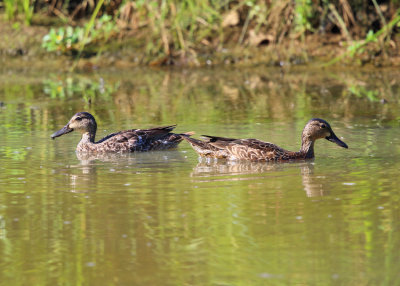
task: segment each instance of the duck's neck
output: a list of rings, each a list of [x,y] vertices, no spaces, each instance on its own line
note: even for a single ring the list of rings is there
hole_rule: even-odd
[[[300,151],[300,153],[304,154],[305,157],[303,158],[308,159],[314,158],[314,140],[312,140],[308,137],[304,136],[302,138],[302,143]]]
[[[82,134],[82,137],[78,145],[78,149],[81,148],[86,145],[90,145],[95,143],[95,135],[94,133],[86,132]]]
[[[88,132],[86,132],[82,134],[82,137],[80,141],[77,146],[76,151],[81,152],[89,152],[94,150],[95,146],[94,147],[95,141],[95,134],[92,134]]]
[[[96,134],[92,132],[87,132],[82,134],[82,139],[80,140],[85,140],[86,142],[95,143],[95,136]]]

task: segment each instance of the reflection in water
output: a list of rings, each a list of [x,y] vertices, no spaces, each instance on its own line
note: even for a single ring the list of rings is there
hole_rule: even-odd
[[[273,120],[284,122],[303,120],[300,124],[313,117],[326,117],[327,113],[331,118],[339,118],[348,124],[353,123],[354,119],[362,117],[395,122],[399,116],[398,71],[391,71],[385,74],[365,73],[344,73],[332,74],[309,71],[305,73],[289,72],[283,78],[274,71],[266,73],[264,69],[253,69],[249,72],[234,73],[224,70],[201,70],[194,73],[142,70],[129,73],[114,73],[106,77],[94,74],[90,76],[72,75],[27,80],[27,84],[7,82],[0,85],[0,100],[4,106],[1,111],[12,117],[16,112],[22,112],[27,116],[26,120],[33,128],[55,129],[54,123],[69,119],[71,110],[75,112],[85,110],[102,119],[101,125],[118,122],[126,122],[117,128],[132,127],[132,121],[139,126],[146,124],[153,125],[163,123],[224,123],[239,122],[243,124]],[[377,86],[376,76],[382,77],[383,81]]]
[[[305,191],[308,197],[324,196],[329,194],[323,181],[324,177],[314,175],[314,163],[311,161],[289,162],[281,163],[261,162],[241,161],[221,160],[206,158],[199,158],[199,163],[193,168],[192,177],[203,178],[203,182],[208,178],[215,176],[230,175],[229,177],[219,178],[218,180],[230,181],[241,180],[253,180],[253,177],[243,176],[249,174],[267,174],[271,172],[283,171],[287,168],[299,168],[301,172],[302,182]]]
[[[97,182],[98,178],[96,168],[97,170],[97,166],[89,163],[91,162],[83,160],[80,165],[72,165],[68,173],[69,181],[69,187],[70,187],[68,191],[75,193],[87,193],[96,191]]]
[[[254,162],[250,161],[238,161],[218,159],[209,158],[205,158],[199,157],[199,163],[193,168],[192,177],[207,177],[217,175],[232,175],[251,174],[262,173],[282,169],[285,163]]]
[[[139,175],[143,168],[151,168],[155,170],[158,168],[166,169],[175,163],[183,160],[184,158],[182,152],[174,150],[170,150],[168,151],[138,152],[134,153],[87,153],[75,152],[76,156],[80,163],[79,165],[72,165],[65,171],[68,172],[70,190],[71,192],[82,193],[93,192],[102,189],[99,186],[99,180],[101,180],[101,175],[98,170],[100,168],[102,173],[106,167],[106,171],[117,174],[123,172],[130,171]]]
[[[110,162],[118,164],[118,163],[122,164],[122,162],[127,163],[134,161],[133,153],[93,153],[81,152],[77,152],[75,153],[77,158],[83,166],[93,166],[95,161],[108,162]]]
[[[326,190],[326,187],[323,182],[323,177],[314,175],[314,164],[310,163],[301,167],[302,183],[303,183],[304,189],[308,197],[311,197],[324,196],[329,194],[329,191]]]
[[[169,150],[167,151],[159,151],[143,152],[121,153],[90,153],[76,152],[76,156],[79,161],[80,159],[81,165],[87,166],[92,165],[95,161],[110,162],[122,166],[122,165],[126,166],[130,165],[164,163],[168,164],[170,162],[178,161],[184,158],[181,151],[173,150]]]

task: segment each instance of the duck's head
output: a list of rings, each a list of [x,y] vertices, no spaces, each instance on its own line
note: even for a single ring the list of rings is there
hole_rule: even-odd
[[[94,117],[89,113],[87,112],[80,112],[75,114],[63,128],[57,131],[51,135],[51,138],[54,139],[65,134],[69,133],[73,131],[78,131],[82,133],[82,134],[87,133],[94,137],[95,134],[97,129],[97,124]]]
[[[346,148],[348,148],[347,144],[342,141],[336,136],[328,122],[322,119],[316,118],[314,118],[309,121],[308,122],[304,128],[302,138],[303,136],[303,141],[307,140],[312,142],[318,139],[324,138],[330,141],[335,143],[341,147]]]

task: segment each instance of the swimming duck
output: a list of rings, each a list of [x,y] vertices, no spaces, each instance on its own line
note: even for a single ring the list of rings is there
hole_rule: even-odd
[[[80,112],[75,114],[65,126],[51,135],[52,139],[74,131],[78,131],[82,133],[82,137],[76,149],[77,152],[91,152],[95,153],[116,152],[132,152],[139,151],[162,150],[170,149],[176,147],[186,136],[190,136],[195,133],[189,132],[180,134],[170,133],[177,126],[175,125],[146,129],[135,129],[117,132],[108,135],[95,143],[95,138],[97,127],[96,119],[89,112]]]
[[[190,143],[193,148],[199,155],[203,157],[222,158],[230,160],[272,161],[302,160],[314,158],[314,142],[318,139],[324,138],[344,148],[348,148],[348,146],[336,136],[329,124],[325,120],[317,118],[312,118],[305,126],[302,133],[302,143],[300,151],[296,152],[292,151],[288,151],[273,144],[268,142],[264,142],[256,139],[237,139],[203,135],[208,140],[204,141],[184,136],[182,138]]]

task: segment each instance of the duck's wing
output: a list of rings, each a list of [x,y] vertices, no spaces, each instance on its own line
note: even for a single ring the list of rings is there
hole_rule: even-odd
[[[193,132],[188,132],[180,134],[176,134],[171,132],[177,125],[172,125],[170,126],[158,127],[149,129],[137,130],[136,129],[136,133],[139,139],[136,146],[136,151],[162,150],[170,149],[174,148],[182,141],[184,137],[189,137],[195,133]]]
[[[135,129],[131,130],[122,131],[110,134],[106,136],[97,142],[96,141],[97,150],[104,152],[125,152],[134,151],[134,146],[136,146],[140,138],[137,135]]]
[[[96,142],[96,144],[99,144],[104,142],[112,138],[112,142],[113,141],[119,142],[124,141],[125,136],[121,135],[126,131],[119,131],[121,132],[112,133],[108,135]]]
[[[183,140],[180,135],[172,133],[171,132],[177,125],[171,125],[169,126],[165,126],[148,129],[135,129],[122,131],[115,133],[110,134],[98,141],[96,144],[102,144],[105,149],[119,152],[128,151],[146,151],[158,149],[167,149],[173,147]]]
[[[176,128],[176,125],[169,125],[171,126],[166,126],[158,127],[147,129],[139,129],[131,130],[138,136],[140,136],[149,140],[155,140],[164,139],[166,135],[169,135],[172,130]]]

